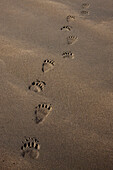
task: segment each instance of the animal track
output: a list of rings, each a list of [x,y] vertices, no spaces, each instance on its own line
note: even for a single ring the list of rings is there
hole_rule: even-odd
[[[23,145],[21,147],[22,156],[25,157],[26,155],[27,154],[30,158],[37,159],[39,156],[40,145],[38,140],[35,138],[34,137],[32,138],[28,137],[30,138],[25,138],[25,141],[21,143],[23,143]]]
[[[47,84],[43,81],[41,81],[37,79],[36,81],[32,82],[32,83],[29,87],[29,89],[35,92],[39,92],[44,90],[44,86]]]
[[[83,3],[82,5],[82,9],[83,7],[85,9],[90,7],[90,4],[88,3]]]
[[[61,29],[61,30],[66,31],[71,31],[72,27],[70,26],[63,26]]]
[[[66,17],[67,22],[74,21],[75,20],[75,16],[70,15]]]
[[[73,43],[77,42],[78,38],[77,36],[70,36],[68,37],[67,38],[67,43],[70,44],[75,44]]]
[[[62,54],[63,58],[69,58],[74,59],[74,54],[70,51],[66,51],[68,52],[65,52]]]
[[[81,12],[82,15],[89,15],[89,11],[83,10]]]
[[[35,120],[37,124],[45,120],[45,119],[49,114],[52,110],[52,108],[51,104],[40,104],[36,107],[35,108]]]
[[[55,65],[55,61],[46,59],[46,61],[45,59],[42,65],[42,70],[43,72],[47,72],[52,69],[53,69],[54,65]]]

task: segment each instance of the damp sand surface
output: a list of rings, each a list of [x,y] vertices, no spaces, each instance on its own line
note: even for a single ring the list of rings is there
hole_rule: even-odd
[[[112,170],[113,168],[113,19],[112,0],[92,0],[88,1],[78,0],[19,0],[0,0],[0,9],[1,13],[0,18],[0,108],[0,169],[7,170],[19,169],[40,170]],[[34,137],[39,140],[40,144],[39,156],[38,159],[33,159],[29,156],[22,157],[21,152],[22,142],[25,138]],[[45,119],[40,123],[36,123],[35,118],[35,108],[40,104],[52,104],[52,110],[47,117],[41,116]],[[77,36],[79,41],[70,45],[66,42],[68,36]],[[29,89],[29,87],[35,80],[39,80],[37,92]],[[55,64],[52,68],[51,63],[45,66],[46,72],[42,71],[42,67],[45,60],[54,61]],[[71,51],[74,57],[63,57],[62,54]],[[83,3],[88,3],[90,7],[86,8],[81,7]],[[69,26],[70,30],[62,31],[63,26]],[[75,16],[71,17],[67,21],[67,16]],[[87,11],[82,13],[80,11]],[[47,111],[45,115],[49,113]]]

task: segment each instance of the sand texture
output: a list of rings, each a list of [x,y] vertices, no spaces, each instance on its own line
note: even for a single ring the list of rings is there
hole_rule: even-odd
[[[111,0],[21,0],[0,0],[0,170],[78,170],[113,170],[113,1]]]

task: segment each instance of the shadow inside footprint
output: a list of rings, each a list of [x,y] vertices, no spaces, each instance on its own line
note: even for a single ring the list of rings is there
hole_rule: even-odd
[[[90,4],[88,3],[83,3],[82,6],[83,9],[89,8],[90,6]]]
[[[67,43],[71,45],[72,44],[73,44],[78,41],[78,37],[76,36],[70,36],[68,37],[67,38]]]
[[[21,143],[23,143],[23,145],[21,147],[21,152],[23,153],[21,153],[23,157],[26,157],[24,156],[29,157],[33,159],[38,159],[39,155],[40,146],[39,141],[35,138],[34,137],[32,138],[28,137],[30,138],[25,138],[25,141]]]
[[[75,20],[75,16],[69,15],[66,17],[66,21],[68,22],[73,21]]]
[[[74,54],[70,51],[66,51],[68,52],[65,52],[62,54],[63,58],[69,58],[74,59]]]
[[[55,64],[55,61],[46,59],[46,61],[45,59],[42,65],[42,70],[43,72],[47,72],[53,69]]]
[[[44,121],[45,119],[49,114],[52,110],[52,108],[51,104],[40,104],[36,107],[35,108],[35,120],[37,124]]]
[[[41,81],[37,79],[36,81],[32,82],[33,83],[29,86],[29,90],[31,90],[35,92],[39,92],[44,90],[44,86],[47,84],[43,81]]]
[[[63,31],[71,31],[72,27],[70,26],[64,26],[60,29]]]
[[[89,11],[83,10],[81,12],[82,15],[89,15]]]

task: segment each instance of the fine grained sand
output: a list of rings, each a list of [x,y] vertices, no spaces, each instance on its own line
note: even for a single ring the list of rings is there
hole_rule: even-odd
[[[112,0],[83,0],[11,0],[1,0],[0,3],[0,87],[0,106],[1,104],[0,114],[0,169],[7,170],[19,169],[54,170],[113,170],[113,10],[112,8],[113,4]],[[41,146],[39,160],[34,160],[28,157],[22,158],[20,149],[25,136],[30,137],[35,136],[40,142]],[[36,124],[34,120],[34,108],[40,103],[51,103],[54,109],[42,124]],[[43,92],[38,93],[28,90],[28,86],[37,79],[46,82],[46,86]],[[42,64],[45,59],[50,59],[55,61],[55,68],[45,73],[42,72]],[[90,7],[85,10],[89,11],[89,15],[84,16],[80,13],[82,9],[82,3],[90,3]],[[71,45],[67,44],[67,37],[71,35],[79,37],[77,43]],[[62,53],[66,51],[73,51],[75,58],[62,58]],[[72,30],[67,32],[59,30],[66,25],[72,26]],[[76,20],[67,23],[66,18],[69,15],[74,15]]]

